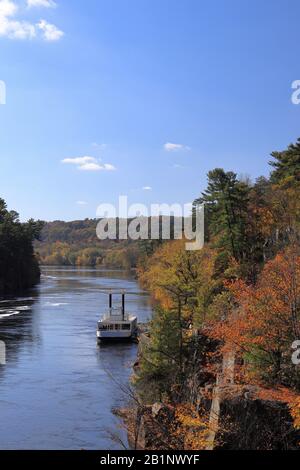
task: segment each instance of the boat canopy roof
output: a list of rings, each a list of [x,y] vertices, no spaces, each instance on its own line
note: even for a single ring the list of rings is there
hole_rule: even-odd
[[[107,311],[109,312],[104,313],[101,319],[101,321],[115,322],[125,322],[132,321],[136,320],[136,317],[132,315],[127,313],[123,314],[122,309],[123,308],[113,308],[109,310]]]

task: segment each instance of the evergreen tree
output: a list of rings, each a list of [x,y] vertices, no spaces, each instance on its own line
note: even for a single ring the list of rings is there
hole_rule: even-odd
[[[217,239],[217,246],[223,249],[226,253],[237,261],[245,259],[247,252],[246,227],[247,223],[247,214],[249,194],[250,189],[249,185],[238,180],[236,174],[232,172],[226,172],[222,169],[218,168],[208,173],[208,186],[200,198],[194,204],[205,203],[206,217],[206,222],[208,229],[208,236],[209,240]]]
[[[141,341],[140,353],[140,365],[138,375],[136,379],[136,384],[146,401],[162,400],[164,395],[170,395],[172,386],[176,384],[179,379],[181,370],[182,340],[181,322],[176,311],[157,308],[153,315],[153,319],[150,326],[151,330],[151,336],[148,342]]]
[[[33,244],[33,240],[38,237],[43,223],[31,220],[27,223],[20,223],[18,214],[14,211],[8,211],[4,200],[0,198],[0,295],[7,294],[16,293],[24,289],[31,287],[39,280],[40,272],[37,260],[34,255]]]
[[[272,183],[279,183],[287,178],[291,178],[295,181],[300,182],[300,137],[295,144],[291,144],[286,150],[279,152],[274,152],[271,154],[274,160],[270,161],[270,165],[275,169],[271,174],[271,179],[270,177]]]

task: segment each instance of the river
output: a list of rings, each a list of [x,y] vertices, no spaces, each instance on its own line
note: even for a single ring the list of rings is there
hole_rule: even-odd
[[[96,328],[99,317],[107,308],[107,293],[111,289],[114,293],[124,289],[130,294],[127,298],[127,311],[137,315],[141,323],[149,320],[152,314],[148,296],[139,287],[135,279],[124,272],[78,268],[43,268],[41,283],[27,297],[0,301],[0,340],[6,344],[6,365],[0,365],[0,449],[63,449],[121,449],[121,444],[110,436],[114,433],[126,443],[126,434],[111,409],[124,405],[127,399],[119,384],[127,385],[132,372],[131,367],[136,358],[137,348],[135,344],[118,344],[99,346],[96,341]]]

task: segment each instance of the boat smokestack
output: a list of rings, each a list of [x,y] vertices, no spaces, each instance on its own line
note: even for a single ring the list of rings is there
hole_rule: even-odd
[[[109,296],[109,308],[111,311],[112,307],[112,293],[110,293]]]
[[[122,293],[122,318],[124,322],[125,319],[125,293]]]

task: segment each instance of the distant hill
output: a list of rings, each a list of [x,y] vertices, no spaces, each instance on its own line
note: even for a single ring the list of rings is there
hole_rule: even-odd
[[[151,254],[160,241],[153,242],[149,241],[115,240],[98,240],[96,233],[96,229],[99,219],[87,219],[83,220],[69,222],[57,221],[45,223],[44,227],[41,233],[40,240],[35,243],[35,250],[41,265],[85,266],[99,266],[112,268],[131,269],[136,267],[139,259],[143,256]]]

